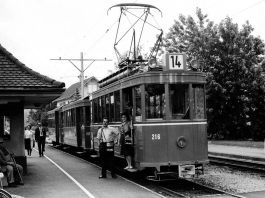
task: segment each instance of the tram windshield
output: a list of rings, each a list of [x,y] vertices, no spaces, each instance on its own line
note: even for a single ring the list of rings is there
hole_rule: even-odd
[[[192,85],[194,101],[193,105],[193,114],[195,119],[205,119],[205,99],[204,86],[202,85]]]
[[[189,110],[189,105],[188,84],[173,84],[169,86],[170,100],[170,107],[171,111],[172,119],[190,119]]]
[[[164,84],[147,84],[145,88],[145,97],[146,103],[145,101],[146,107],[145,105],[146,111],[146,118],[149,119],[153,119],[160,118],[165,119],[165,88]]]

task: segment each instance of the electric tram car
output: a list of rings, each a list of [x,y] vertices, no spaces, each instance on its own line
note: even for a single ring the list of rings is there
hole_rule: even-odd
[[[130,115],[132,130],[132,145],[134,153],[133,159],[135,170],[151,169],[154,170],[155,174],[154,180],[165,174],[173,173],[180,177],[190,177],[203,172],[203,166],[208,160],[207,127],[205,97],[205,89],[206,77],[204,73],[187,69],[185,54],[177,53],[165,53],[161,61],[158,61],[156,57],[161,44],[163,31],[158,28],[155,29],[161,31],[147,60],[144,60],[140,53],[139,46],[142,36],[142,30],[145,24],[155,27],[146,21],[152,9],[162,12],[159,9],[152,5],[132,3],[113,5],[109,10],[116,7],[120,7],[120,17],[114,45],[115,52],[120,59],[118,71],[99,81],[99,90],[93,92],[89,98],[71,103],[49,113],[52,124],[55,119],[53,127],[55,143],[68,145],[84,149],[85,150],[98,152],[98,142],[96,138],[97,132],[102,125],[102,121],[103,117],[108,117],[110,126],[118,128],[121,123],[120,119],[121,113],[126,112]],[[143,13],[136,20],[124,35],[119,33],[120,23],[124,20],[120,20],[124,15],[128,17],[135,9],[138,14],[139,8]],[[126,59],[122,59],[118,50],[119,41],[123,39],[130,30],[133,30],[130,45],[130,49]],[[114,152],[116,157],[125,158],[120,153],[120,145],[115,145]],[[143,22],[141,26],[139,39],[136,39],[136,23]]]
[[[186,64],[185,54],[166,54],[163,62],[159,67],[145,71],[140,70],[141,67],[126,67],[100,81],[100,89],[92,94],[91,98],[75,102],[56,110],[49,112],[51,118],[55,118],[55,131],[56,136],[55,141],[60,144],[70,145],[92,151],[98,151],[98,144],[96,138],[98,128],[102,126],[102,121],[103,117],[109,117],[109,126],[118,127],[121,123],[120,118],[121,112],[126,112],[130,114],[133,129],[132,134],[133,139],[132,144],[134,152],[134,165],[135,169],[140,170],[147,168],[153,168],[157,175],[168,173],[175,173],[179,177],[187,177],[194,176],[203,171],[203,167],[208,161],[207,133],[206,131],[207,125],[205,109],[205,89],[206,77],[204,73],[187,70]],[[120,146],[115,144],[115,156],[120,158]]]

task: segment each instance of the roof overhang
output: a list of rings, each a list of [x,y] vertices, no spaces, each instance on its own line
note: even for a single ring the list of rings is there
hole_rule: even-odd
[[[64,91],[64,89],[60,88],[56,89],[52,88],[53,89],[45,89],[41,88],[43,89],[32,89],[28,90],[22,89],[0,89],[0,105],[5,105],[11,103],[23,103],[25,109],[29,109],[40,108],[45,105],[48,104],[54,100],[61,95]]]

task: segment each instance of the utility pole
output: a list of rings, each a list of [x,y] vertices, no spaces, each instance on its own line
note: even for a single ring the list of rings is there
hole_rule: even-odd
[[[80,57],[80,59],[67,58],[63,58],[59,57],[58,59],[50,59],[50,60],[67,61],[71,63],[80,73],[81,92],[81,97],[83,100],[84,96],[84,72],[96,61],[112,61],[109,59],[84,59],[83,56],[83,52],[81,52]],[[90,61],[90,62],[86,68],[84,70],[84,61]],[[75,65],[73,61],[80,61],[80,70],[79,67]]]

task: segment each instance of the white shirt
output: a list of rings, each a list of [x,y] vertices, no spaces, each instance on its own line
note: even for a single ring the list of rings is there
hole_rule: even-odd
[[[32,134],[31,130],[27,130],[29,129],[25,130],[25,134],[24,135],[25,139],[30,139],[28,138],[32,139]]]
[[[105,128],[101,128],[98,130],[97,137],[98,140],[104,142],[113,142],[117,137],[119,133],[118,130],[114,129],[116,128],[110,127],[103,127]]]
[[[43,132],[42,129],[44,128],[41,127],[39,128],[40,132],[40,136],[43,136]]]

